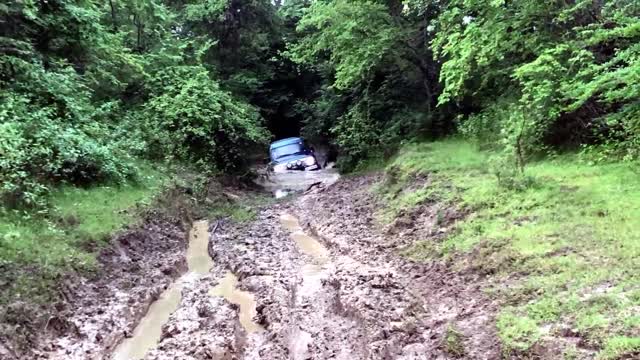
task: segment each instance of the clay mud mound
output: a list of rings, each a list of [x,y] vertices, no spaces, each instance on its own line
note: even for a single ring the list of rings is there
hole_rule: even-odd
[[[96,272],[100,277],[92,278],[75,275],[66,277],[59,287],[63,295],[62,300],[55,304],[48,310],[47,319],[37,344],[30,353],[15,356],[20,359],[62,359],[66,360],[109,359],[110,353],[117,343],[131,332],[148,307],[158,296],[185,269],[184,255],[186,231],[179,220],[149,215],[143,223],[123,232],[115,237],[108,248],[101,252],[98,258],[100,268]]]

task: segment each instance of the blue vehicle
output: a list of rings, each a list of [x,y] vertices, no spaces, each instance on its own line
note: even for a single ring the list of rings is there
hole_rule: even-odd
[[[298,137],[292,137],[273,142],[270,146],[270,153],[271,165],[274,171],[279,172],[290,170],[315,170],[320,168],[313,150],[305,146],[304,141]]]

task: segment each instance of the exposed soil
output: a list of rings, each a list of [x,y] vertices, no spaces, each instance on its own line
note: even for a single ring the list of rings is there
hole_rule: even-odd
[[[179,306],[163,327],[157,347],[146,354],[147,360],[194,359],[498,359],[500,351],[493,326],[496,304],[480,291],[483,279],[473,274],[463,275],[451,272],[445,264],[436,263],[422,264],[414,263],[398,255],[398,250],[415,240],[440,239],[462,215],[455,209],[442,208],[437,204],[425,204],[386,227],[380,226],[375,218],[380,205],[370,191],[370,186],[380,180],[377,175],[345,178],[330,186],[316,186],[301,196],[261,208],[252,222],[238,223],[227,220],[209,222],[209,252],[214,266],[205,274],[189,273],[178,280],[182,295]],[[47,331],[48,336],[29,358],[56,359],[107,359],[120,340],[130,335],[151,302],[185,270],[185,229],[177,222],[151,220],[115,238],[115,246],[101,255],[104,276],[94,281],[74,279],[73,295],[52,319],[51,324],[59,332]]]
[[[386,228],[379,227],[373,217],[379,206],[368,187],[378,180],[376,175],[346,179],[293,200],[263,208],[253,222],[246,224],[223,222],[216,225],[209,251],[214,261],[214,267],[209,275],[184,288],[182,304],[166,325],[158,348],[147,355],[146,359],[444,359],[452,358],[493,359],[501,357],[492,323],[496,305],[480,291],[480,279],[452,273],[442,264],[415,264],[397,255],[395,250],[412,240],[442,236],[460,215],[453,209],[435,209],[433,205],[421,207],[411,221]],[[211,292],[229,270],[238,277],[238,289],[254,294],[256,302],[254,323],[260,327],[242,325],[238,315],[248,310],[232,304]],[[325,250],[303,245],[291,216],[296,216],[307,235],[314,235]],[[445,335],[455,330],[457,345],[445,341]],[[434,217],[440,217],[436,230]]]

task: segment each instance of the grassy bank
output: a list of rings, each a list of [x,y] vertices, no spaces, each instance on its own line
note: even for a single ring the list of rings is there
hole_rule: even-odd
[[[137,181],[118,186],[97,186],[86,188],[63,186],[56,189],[51,193],[49,200],[50,208],[40,211],[5,211],[0,214],[0,260],[3,266],[16,273],[8,277],[13,283],[3,284],[1,302],[5,303],[20,297],[44,301],[51,295],[52,280],[64,272],[71,270],[90,271],[95,268],[97,253],[108,241],[111,234],[127,225],[135,222],[139,219],[141,212],[169,183],[171,178],[166,171],[156,169],[148,164],[141,164],[141,171]]]
[[[640,185],[638,181],[637,164],[617,163],[592,165],[577,155],[565,155],[530,164],[526,170],[526,185],[516,190],[499,186],[497,178],[491,170],[490,154],[479,152],[470,144],[456,139],[432,143],[406,145],[386,170],[395,179],[383,192],[389,206],[384,216],[388,217],[426,202],[437,201],[468,210],[470,215],[458,222],[453,233],[440,243],[420,242],[407,251],[407,256],[417,259],[447,258],[454,267],[481,272],[491,278],[493,286],[485,288],[488,294],[499,299],[503,305],[497,319],[497,326],[506,354],[527,354],[533,346],[571,334],[582,339],[582,348],[593,348],[601,359],[614,359],[640,352],[640,221]],[[416,177],[423,179],[424,185],[413,191],[400,190],[415,181]],[[566,342],[565,358],[577,357],[578,350]]]

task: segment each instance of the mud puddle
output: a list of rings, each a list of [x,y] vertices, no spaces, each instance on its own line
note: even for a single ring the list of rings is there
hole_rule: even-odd
[[[209,238],[208,228],[209,224],[206,220],[193,222],[189,237],[189,242],[186,255],[188,272],[168,287],[159,297],[156,301],[151,304],[146,314],[135,328],[131,337],[126,339],[119,344],[112,357],[113,360],[124,360],[141,359],[150,350],[156,347],[161,338],[162,327],[169,319],[172,313],[177,310],[182,299],[183,283],[190,277],[203,275],[209,272],[214,263],[209,256],[207,249]]]
[[[329,252],[319,241],[305,233],[300,225],[299,220],[291,214],[286,213],[281,215],[280,220],[284,228],[291,232],[291,237],[302,252],[307,255],[313,258],[315,263],[321,265],[327,262],[329,258]]]
[[[232,304],[239,306],[239,319],[240,323],[247,333],[251,333],[263,330],[262,327],[254,322],[253,318],[256,314],[256,303],[254,295],[248,292],[237,289],[238,279],[232,272],[228,272],[215,287],[210,290],[209,294],[212,296],[222,297]]]
[[[301,269],[302,284],[298,290],[298,293],[303,296],[311,295],[322,288],[322,279],[324,276],[323,271],[329,260],[329,251],[316,239],[310,236],[305,233],[296,217],[288,213],[285,213],[280,216],[280,221],[283,227],[290,232],[290,236],[294,241],[299,250],[312,258],[312,262],[303,265]]]
[[[194,222],[189,238],[189,244],[186,255],[188,267],[188,271],[201,275],[207,274],[213,266],[213,261],[208,253],[209,235],[208,230],[209,222],[205,220]]]
[[[305,191],[315,184],[321,183],[328,186],[338,181],[340,175],[336,169],[324,169],[315,171],[288,171],[273,173],[268,173],[267,175],[256,180],[256,183],[261,186],[266,190],[272,192],[276,198],[281,198],[293,193]]]
[[[131,338],[127,338],[118,346],[112,360],[123,360],[140,359],[151,349],[156,346],[161,336],[161,328],[168,320],[170,316],[179,306],[181,298],[182,283],[176,282],[169,287],[149,308],[148,312],[135,329]]]

